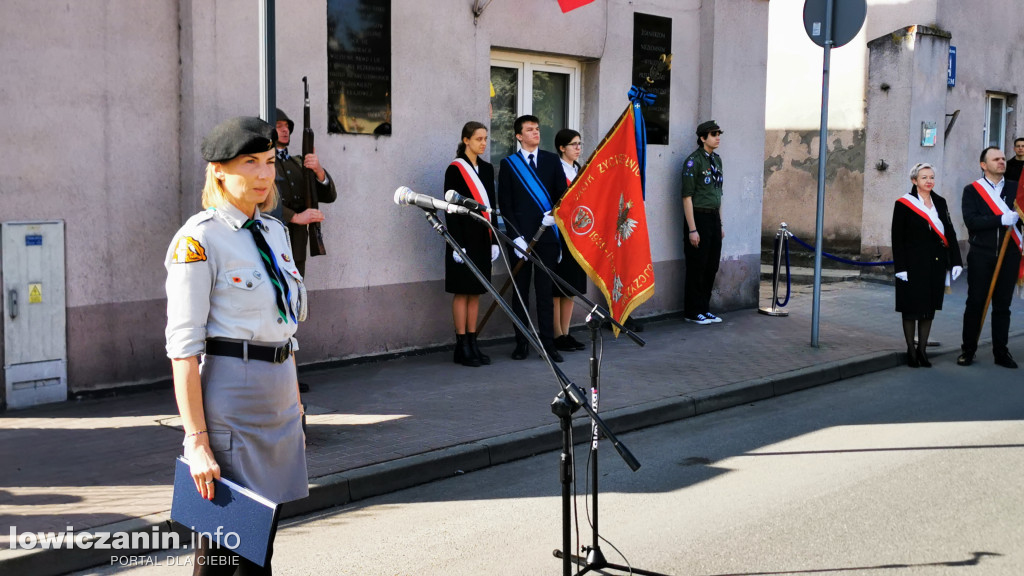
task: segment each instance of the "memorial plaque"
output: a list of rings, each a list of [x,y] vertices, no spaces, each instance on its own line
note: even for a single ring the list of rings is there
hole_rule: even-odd
[[[332,133],[391,135],[391,0],[327,0],[328,104],[328,131]]]
[[[634,85],[656,95],[654,105],[642,107],[647,133],[647,144],[665,145],[669,144],[670,117],[670,78],[672,54],[671,50],[672,42],[671,18],[634,13],[634,31],[632,81]]]

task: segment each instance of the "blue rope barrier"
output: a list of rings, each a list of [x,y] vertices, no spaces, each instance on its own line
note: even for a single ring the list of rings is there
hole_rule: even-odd
[[[823,252],[822,255],[833,260],[847,264],[861,266],[885,266],[892,265],[894,261],[864,262],[854,261]],[[811,251],[816,249],[791,233],[788,234],[801,245]]]

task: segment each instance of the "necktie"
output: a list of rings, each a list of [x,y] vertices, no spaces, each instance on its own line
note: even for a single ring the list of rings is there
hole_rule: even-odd
[[[533,155],[532,153],[528,155],[528,159],[530,167],[534,170],[537,168],[534,159],[534,153]]]
[[[290,290],[286,279],[277,264],[275,256],[260,229],[261,225],[250,219],[242,225],[251,232],[261,256],[265,268],[275,289],[277,298],[276,303],[280,317],[287,323],[289,316],[293,322],[297,322],[290,301]]]

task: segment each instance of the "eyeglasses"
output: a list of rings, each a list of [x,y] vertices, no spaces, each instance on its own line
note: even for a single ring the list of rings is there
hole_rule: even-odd
[[[581,148],[583,144],[582,142],[573,142],[575,143],[570,143],[565,146],[570,147]]]
[[[709,132],[709,136],[716,137],[720,136],[722,133],[722,131],[718,130],[714,131]]]

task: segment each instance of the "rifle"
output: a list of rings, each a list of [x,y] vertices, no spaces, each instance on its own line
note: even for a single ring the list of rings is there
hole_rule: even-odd
[[[304,103],[302,149],[303,157],[314,152],[314,135],[310,121],[310,104],[307,77],[303,77],[304,91]],[[308,225],[309,239],[309,251],[311,257],[326,254],[320,222],[315,222]],[[304,167],[306,185],[305,196],[306,208],[318,209],[318,202],[316,188],[318,179],[314,171]]]

